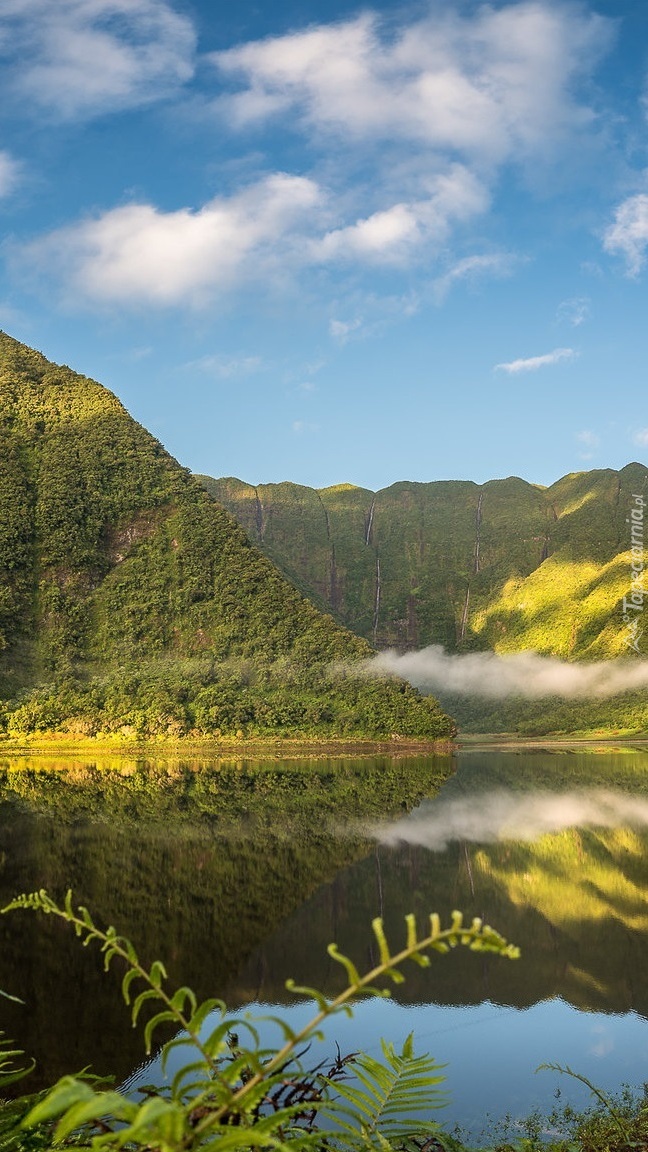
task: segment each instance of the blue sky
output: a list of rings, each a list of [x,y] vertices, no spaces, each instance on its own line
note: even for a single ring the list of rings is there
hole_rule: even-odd
[[[513,474],[547,485],[566,472],[646,460],[648,449],[647,329],[648,227],[648,6],[641,0],[588,3],[540,0],[485,5],[468,0],[360,6],[340,0],[238,0],[3,0],[0,10],[0,213],[2,220],[0,327],[46,354],[104,382],[186,467],[216,476],[236,475],[252,483],[289,480],[319,486],[348,481],[375,489],[401,479],[488,478]]]

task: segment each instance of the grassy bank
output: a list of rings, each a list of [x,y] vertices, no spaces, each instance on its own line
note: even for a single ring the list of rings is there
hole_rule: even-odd
[[[15,737],[0,736],[0,755],[46,754],[77,755],[120,755],[146,758],[160,756],[186,756],[212,760],[251,758],[274,760],[382,755],[405,756],[416,754],[451,754],[456,746],[450,741],[419,741],[403,737],[394,737],[387,740],[307,739],[268,737],[204,739],[190,738],[181,739],[161,737],[145,740],[125,737],[120,734],[91,737],[76,737],[66,733],[35,733],[27,736]]]

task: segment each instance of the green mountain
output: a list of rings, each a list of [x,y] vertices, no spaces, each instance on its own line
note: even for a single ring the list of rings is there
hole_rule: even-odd
[[[58,729],[79,733],[122,732],[130,734],[281,733],[344,736],[396,734],[426,738],[448,737],[453,726],[436,705],[397,680],[371,681],[353,676],[352,666],[371,652],[368,645],[305,600],[249,540],[239,526],[102,385],[48,361],[37,352],[0,333],[0,723],[11,733]]]
[[[289,483],[252,486],[232,478],[199,477],[208,492],[230,510],[252,539],[305,595],[377,648],[415,649],[438,643],[451,653],[491,650],[501,653],[529,650],[570,660],[598,660],[633,655],[626,644],[629,634],[623,619],[623,597],[631,593],[632,510],[643,509],[634,496],[648,498],[648,468],[634,462],[620,471],[604,470],[570,474],[546,489],[514,477],[479,485],[465,481],[421,483],[401,482],[375,493],[346,484],[318,490]],[[518,732],[524,736],[574,732],[632,733],[648,731],[648,703],[642,691],[605,700],[523,699],[495,700],[437,691],[441,702],[465,732]],[[635,546],[643,542],[643,532],[635,532]]]
[[[396,646],[405,649],[441,644],[450,651],[485,649],[508,652],[530,649],[571,659],[602,659],[626,653],[620,601],[630,589],[631,533],[628,521],[636,493],[648,498],[648,468],[634,462],[620,471],[604,470],[570,474],[546,489],[515,477],[479,485],[468,481],[400,482],[376,493],[346,484],[318,490],[289,483],[252,486],[235,479],[199,477],[208,492],[232,512],[249,536],[315,603],[328,608],[348,627],[378,647]]]

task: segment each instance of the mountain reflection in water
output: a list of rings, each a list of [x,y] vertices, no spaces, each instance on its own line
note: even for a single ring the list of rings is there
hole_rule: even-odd
[[[411,967],[393,1005],[363,1004],[351,1047],[375,1044],[380,1033],[396,1040],[412,1028],[438,1059],[461,1063],[450,1077],[479,1077],[495,1112],[515,1107],[511,1065],[526,1059],[528,1081],[540,1060],[566,1061],[609,1086],[644,1079],[648,1008],[648,827],[648,754],[618,751],[612,754],[469,753],[458,756],[456,774],[447,758],[379,759],[235,768],[157,764],[104,770],[78,765],[71,778],[58,772],[4,771],[0,815],[2,897],[43,885],[59,895],[69,884],[96,913],[133,937],[144,959],[165,958],[173,978],[194,985],[200,995],[222,995],[233,1008],[252,1002],[291,1004],[283,984],[288,975],[333,992],[341,986],[340,971],[325,951],[332,939],[360,965],[372,962],[369,921],[380,913],[394,942],[402,939],[405,912],[448,914],[454,907],[487,920],[524,951],[517,963],[464,951],[435,959],[430,971]],[[29,1007],[3,1006],[3,1028],[37,1056],[45,1080],[88,1063],[122,1077],[142,1060],[142,1051],[119,1002],[117,972],[105,978],[98,963],[60,926],[23,913],[0,919],[0,986],[23,997]],[[397,815],[422,801],[412,816]],[[538,1092],[550,1090],[537,1076]]]

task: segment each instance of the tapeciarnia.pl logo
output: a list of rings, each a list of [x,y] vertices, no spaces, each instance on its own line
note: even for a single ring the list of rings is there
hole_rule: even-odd
[[[646,592],[644,585],[644,512],[646,502],[642,494],[631,494],[634,504],[626,521],[630,526],[631,556],[631,591],[623,597],[622,605],[623,621],[627,628],[623,643],[635,652],[640,653],[639,641],[643,633],[640,624],[644,607],[644,599]]]

